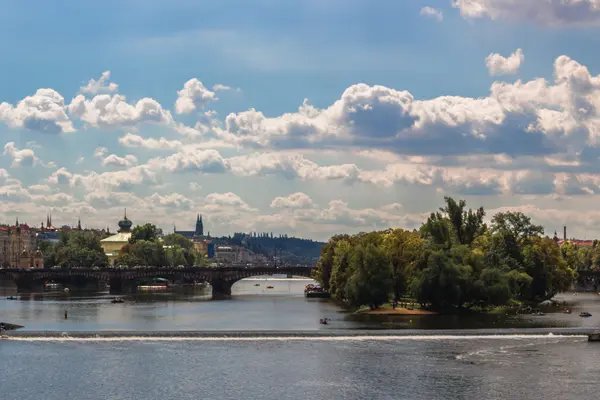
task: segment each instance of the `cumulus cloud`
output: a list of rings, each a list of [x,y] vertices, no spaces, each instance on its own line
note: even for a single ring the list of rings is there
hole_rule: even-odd
[[[121,127],[132,126],[137,124],[148,123],[170,125],[174,123],[171,113],[163,108],[156,100],[149,98],[143,98],[134,104],[127,103],[125,96],[117,94],[112,95],[106,94],[99,94],[90,99],[86,99],[83,95],[79,95],[74,98],[68,106],[68,111],[70,115],[94,127]]]
[[[101,163],[103,167],[108,165],[120,167],[130,167],[137,164],[137,158],[133,155],[127,155],[123,157],[118,156],[114,154],[111,154],[103,159]]]
[[[517,0],[454,0],[453,7],[459,9],[462,16],[466,18],[488,18],[494,20],[502,19],[527,21],[547,26],[577,26],[596,25],[600,24],[600,0]]]
[[[428,6],[421,8],[420,15],[425,17],[432,18],[438,21],[442,21],[443,19],[443,13],[442,11],[432,7]]]
[[[80,92],[87,94],[95,94],[109,92],[107,93],[114,92],[118,91],[118,86],[116,83],[110,82],[110,78],[111,72],[107,70],[103,72],[98,80],[92,79],[89,80],[87,85],[80,88]]]
[[[15,106],[5,102],[0,103],[0,120],[6,123],[9,127],[18,128],[25,128],[30,130],[48,133],[64,133],[73,132],[74,128],[67,114],[64,99],[59,93],[51,89],[38,89],[34,95],[25,97]]]
[[[195,78],[194,78],[187,81],[182,89],[178,91],[178,98],[175,104],[175,110],[177,114],[183,114],[190,113],[198,109],[203,108],[210,103],[217,100],[216,93],[206,88],[202,82]],[[224,85],[219,85],[217,90],[226,90]]]
[[[140,148],[156,150],[173,150],[182,147],[182,142],[175,140],[168,140],[162,136],[160,139],[148,138],[143,138],[142,136],[130,133],[128,133],[122,137],[118,140],[121,145],[125,147],[134,148]]]
[[[35,154],[33,150],[29,149],[19,149],[16,147],[14,142],[9,142],[4,146],[4,150],[3,154],[8,156],[12,158],[12,168],[27,167],[32,167],[36,165],[39,161]]]
[[[524,55],[522,49],[518,49],[508,57],[505,57],[497,53],[493,53],[488,56],[485,61],[487,67],[491,76],[506,75],[510,75],[515,74],[519,71],[520,67],[524,61]]]
[[[269,118],[254,109],[226,116],[224,129],[215,131],[221,139],[240,146],[268,149],[336,148],[345,149],[352,148],[390,151],[397,154],[428,156],[443,154],[449,156],[495,154],[504,154],[509,157],[528,156],[550,156],[566,150],[570,154],[585,153],[584,149],[596,143],[600,130],[600,89],[598,76],[592,76],[586,67],[567,56],[559,56],[554,63],[555,78],[553,84],[541,78],[525,82],[518,80],[513,83],[493,82],[488,97],[478,98],[447,96],[417,101],[410,93],[381,86],[354,85],[345,90],[340,99],[325,109],[319,109],[304,102],[297,112]]]
[[[273,208],[281,208],[302,209],[311,208],[314,204],[311,198],[306,194],[301,192],[297,192],[285,197],[277,197],[272,200],[270,207]]]

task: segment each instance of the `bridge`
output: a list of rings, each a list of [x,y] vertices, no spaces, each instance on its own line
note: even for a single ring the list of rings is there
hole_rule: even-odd
[[[313,266],[284,266],[280,267],[270,266],[235,267],[235,266],[214,268],[202,267],[178,268],[168,268],[112,269],[85,269],[81,268],[65,269],[40,269],[36,270],[0,269],[0,279],[12,281],[16,284],[19,291],[35,291],[43,288],[44,283],[49,281],[62,282],[94,282],[97,288],[101,283],[108,283],[110,287],[110,292],[115,294],[133,292],[140,281],[153,278],[162,278],[172,281],[178,280],[194,281],[198,282],[203,281],[211,284],[213,300],[231,296],[231,289],[234,283],[242,279],[257,276],[279,274],[312,277]]]

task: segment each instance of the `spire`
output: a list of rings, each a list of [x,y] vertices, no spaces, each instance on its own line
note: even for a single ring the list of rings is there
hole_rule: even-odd
[[[173,228],[173,232],[176,233],[176,226],[174,223]]]
[[[18,228],[19,224],[18,217],[16,217],[16,222],[15,226],[17,226]]]
[[[78,219],[78,223],[77,228],[78,230],[82,230],[81,223],[81,221],[79,217]]]
[[[125,207],[124,212],[124,220],[127,220],[126,209]]]

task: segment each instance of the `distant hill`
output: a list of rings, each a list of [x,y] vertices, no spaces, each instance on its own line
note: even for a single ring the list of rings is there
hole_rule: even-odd
[[[250,234],[244,233],[234,233],[233,236],[219,238],[218,241],[222,241],[232,245],[242,246],[256,253],[264,255],[268,257],[276,257],[285,262],[294,263],[315,263],[319,256],[321,247],[326,243],[301,238],[289,237],[286,235],[275,236],[271,233],[254,233]]]

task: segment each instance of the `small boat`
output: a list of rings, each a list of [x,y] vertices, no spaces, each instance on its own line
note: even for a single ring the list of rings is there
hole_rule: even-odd
[[[110,302],[114,304],[119,304],[124,303],[124,300],[121,298],[115,298]]]
[[[18,298],[14,296],[9,296],[11,297],[7,297],[7,300],[18,300]]]
[[[565,314],[571,314],[571,310],[567,309],[564,309],[563,312]]]
[[[273,289],[275,287],[272,286],[268,286],[265,288],[269,289]]]
[[[320,320],[320,324],[327,325],[328,323],[328,319],[326,318],[321,318]]]
[[[543,312],[539,311],[535,312],[533,312],[532,315],[535,316],[542,316],[547,315]]]
[[[257,286],[260,286],[260,284],[256,283],[258,284],[254,284],[255,288]]]
[[[578,315],[581,317],[591,317],[592,315],[591,313],[587,312],[582,312]]]

